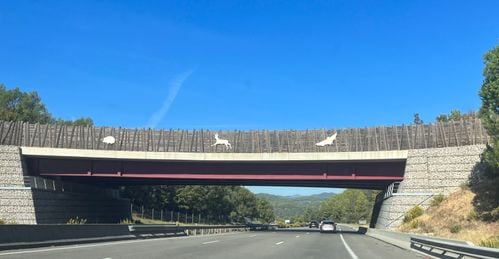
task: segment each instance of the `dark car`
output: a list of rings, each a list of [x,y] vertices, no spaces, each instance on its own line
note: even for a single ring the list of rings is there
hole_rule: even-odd
[[[311,221],[309,224],[309,228],[319,228],[319,223],[316,221]]]

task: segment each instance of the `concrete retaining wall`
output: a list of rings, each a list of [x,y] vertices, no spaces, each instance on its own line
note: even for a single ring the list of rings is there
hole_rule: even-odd
[[[0,225],[0,243],[13,243],[36,242],[42,242],[50,240],[78,239],[89,238],[97,238],[119,236],[126,236],[131,235],[129,231],[128,225]]]
[[[95,195],[91,193],[81,193],[57,192],[42,190],[37,190],[33,189],[33,201],[37,224],[51,224],[66,223],[69,219],[82,218],[87,219],[87,223],[117,223],[124,219],[131,219],[130,208],[130,201],[123,199],[117,199],[100,195]]]
[[[427,149],[409,150],[404,177],[404,181],[401,182],[398,192],[393,196],[383,201],[377,222],[376,228],[383,229],[396,229],[401,223],[404,215],[408,210],[417,205],[426,209],[429,205],[432,199],[432,195],[442,194],[447,195],[458,190],[462,184],[467,182],[474,167],[480,160],[480,155],[485,150],[485,145],[470,146],[443,148]]]

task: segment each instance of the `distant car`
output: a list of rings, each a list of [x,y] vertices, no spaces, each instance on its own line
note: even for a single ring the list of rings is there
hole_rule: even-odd
[[[328,232],[336,232],[336,223],[334,221],[330,220],[324,220],[320,222],[319,228],[321,233]]]
[[[316,221],[311,221],[309,224],[309,228],[319,228],[319,223]]]

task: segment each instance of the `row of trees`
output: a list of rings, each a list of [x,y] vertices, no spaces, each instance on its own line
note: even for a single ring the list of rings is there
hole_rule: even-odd
[[[466,113],[462,113],[461,111],[457,110],[450,110],[452,111],[448,114],[441,114],[435,118],[436,123],[437,122],[448,122],[464,120],[471,120],[476,118],[477,116],[475,112],[471,111]],[[415,113],[413,119],[413,123],[416,124],[424,124],[424,121],[420,118],[420,114],[419,113]]]
[[[378,191],[348,189],[340,194],[333,196],[320,204],[320,206],[307,207],[302,218],[294,220],[300,220],[306,222],[313,220],[330,219],[343,223],[358,223],[359,220],[363,220],[370,221],[372,210],[376,196],[380,192]]]
[[[273,209],[269,202],[264,198],[258,197],[245,188],[237,186],[200,186],[194,185],[192,186],[128,186],[122,188],[122,196],[131,199],[132,203],[139,205],[146,205],[150,208],[154,208],[159,210],[164,209],[178,211],[189,211],[197,214],[210,215],[217,215],[229,218],[232,222],[243,223],[249,221],[258,221],[262,223],[268,223],[274,220],[274,214]]]
[[[18,88],[7,90],[4,84],[0,84],[0,120],[9,121],[23,121],[33,123],[54,123],[70,125],[80,125],[93,126],[93,120],[88,117],[84,117],[74,120],[67,120],[55,117],[50,114],[36,91],[30,92],[23,92]]]

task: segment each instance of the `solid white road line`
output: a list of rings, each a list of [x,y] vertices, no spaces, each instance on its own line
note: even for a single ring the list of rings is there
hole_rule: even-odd
[[[341,239],[345,247],[352,258],[353,259],[358,259],[358,258],[353,251],[346,242],[341,233],[340,235]]]
[[[213,241],[204,242],[201,244],[208,244],[215,243],[219,242],[219,240],[215,240]]]
[[[282,241],[277,243],[275,244],[278,245],[285,243]]]

